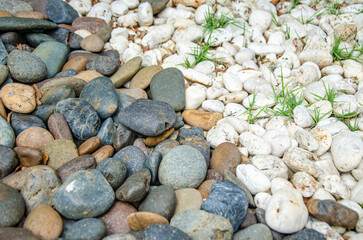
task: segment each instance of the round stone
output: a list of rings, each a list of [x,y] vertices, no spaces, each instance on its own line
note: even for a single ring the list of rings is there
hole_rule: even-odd
[[[174,189],[189,188],[197,188],[203,181],[206,175],[207,169],[206,163],[204,158],[202,154],[196,149],[192,147],[188,146],[177,146],[169,151],[167,155],[161,161],[158,174],[161,184],[166,185],[171,185]]]
[[[37,127],[30,127],[19,134],[16,139],[16,146],[21,147],[19,146],[28,147],[38,150],[43,151],[46,145],[54,140],[54,138],[51,133],[47,130],[43,128]]]
[[[267,240],[271,240],[273,239],[272,236],[270,229],[264,224],[258,223],[260,224],[255,224],[248,227],[234,234],[233,239],[236,240],[252,239]]]
[[[4,178],[6,176],[13,171],[18,164],[19,162],[17,155],[11,148],[4,146],[0,145],[0,179]]]
[[[116,72],[119,66],[118,66],[116,61],[111,57],[105,56],[100,56],[88,62],[86,66],[87,70],[94,70],[105,76],[109,76]]]
[[[184,189],[179,189],[175,191],[176,197],[176,205],[174,213],[174,217],[175,216],[182,212],[186,210],[192,209],[199,210],[201,205],[203,202],[203,198],[199,191],[193,188],[182,188]]]
[[[97,165],[96,169],[100,171],[104,176],[108,182],[113,188],[113,189],[117,189],[126,179],[127,173],[127,168],[126,164],[122,161],[120,161],[117,159],[112,158],[108,158],[103,160]]]
[[[67,24],[71,24],[77,17],[78,19],[78,15],[77,11],[66,2],[59,0],[50,0],[46,5],[46,11],[49,19],[54,22],[58,24],[61,23]]]
[[[2,101],[6,108],[10,109],[12,111],[19,113],[29,113],[33,111],[36,107],[35,90],[30,86],[24,84],[18,83],[9,83],[4,86],[0,91],[0,97]]]
[[[66,139],[57,139],[47,144],[44,149],[44,153],[48,155],[48,160],[47,165],[52,168],[56,170],[61,166],[67,162],[77,157],[78,157],[78,151],[76,146],[73,141]]]
[[[191,238],[184,232],[178,228],[165,224],[161,223],[157,223],[152,225],[148,227],[143,231],[144,239],[164,239],[183,240],[190,240]]]
[[[58,188],[53,197],[54,208],[63,216],[69,219],[76,219],[74,220],[90,217],[96,217],[106,212],[113,204],[115,197],[113,190],[101,173],[97,170],[81,170],[72,175]]]
[[[131,79],[130,83],[130,87],[131,89],[134,88],[146,89],[150,84],[154,75],[163,69],[162,67],[158,65],[153,65],[155,66],[150,66],[142,69]]]
[[[116,153],[113,157],[113,158],[117,160],[122,161],[126,164],[127,168],[127,176],[129,176],[142,169],[144,166],[146,156],[140,148],[133,146],[127,146]]]
[[[97,137],[99,137],[101,141],[101,146],[106,145],[112,145],[114,141],[114,139],[117,129],[112,118],[110,118],[112,117],[108,118],[104,121],[103,121],[99,131],[98,130]]]
[[[60,101],[67,98],[75,98],[76,96],[75,92],[72,87],[69,86],[64,84],[60,84],[62,85],[58,85],[51,88],[43,94],[42,98],[39,100],[43,103],[41,104],[50,105],[54,105],[58,103]]]
[[[29,167],[39,165],[41,164],[43,160],[43,156],[41,151],[27,147],[15,147],[14,150],[18,156],[20,162],[22,166]]]
[[[148,227],[149,226],[158,223],[169,224],[169,221],[164,217],[158,214],[150,212],[136,212],[128,216],[127,221],[129,225],[131,230],[137,231],[141,231]]]
[[[0,213],[1,211],[0,218],[0,230],[2,227],[6,227],[15,225],[20,222],[20,221],[23,217],[25,212],[25,204],[23,199],[19,192],[11,187],[3,183],[0,183]]]
[[[15,140],[15,134],[12,127],[10,125],[4,118],[0,117],[0,145],[1,145],[12,148],[14,146]]]
[[[46,126],[43,120],[36,116],[32,115],[16,113],[12,113],[10,118],[11,124],[16,134],[17,135],[18,135],[23,131],[31,127],[40,127],[46,129]]]
[[[97,240],[98,239],[102,239],[106,232],[106,228],[105,224],[101,219],[91,218],[85,218],[78,221],[69,221],[69,220],[64,222],[64,228],[62,233],[61,238],[66,239],[93,239]]]
[[[43,95],[50,89],[58,85],[60,85],[64,84],[69,86],[72,87],[76,94],[76,96],[79,96],[83,88],[86,83],[83,79],[77,77],[77,75],[73,77],[66,77],[54,78],[47,80],[44,81],[38,84],[38,87]]]
[[[67,162],[60,167],[56,171],[62,182],[65,182],[68,177],[74,173],[81,170],[92,169],[97,165],[96,160],[93,156],[89,154],[85,154],[75,158]]]
[[[236,174],[236,170],[237,166],[241,163],[241,154],[238,149],[234,144],[227,142],[226,142],[217,146],[213,152],[211,160],[210,167],[212,169],[214,169],[222,173],[223,173],[226,168],[234,174]]]
[[[81,48],[87,51],[92,52],[101,52],[104,46],[104,41],[96,34],[92,34],[88,36],[81,40],[80,45]]]

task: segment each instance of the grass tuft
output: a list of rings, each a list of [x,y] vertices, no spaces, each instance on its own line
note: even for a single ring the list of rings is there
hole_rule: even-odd
[[[334,44],[332,49],[330,53],[332,54],[334,62],[335,61],[339,61],[341,64],[343,60],[351,59],[360,63],[363,63],[362,59],[360,59],[360,55],[361,57],[363,53],[363,45],[359,46],[359,45],[357,42],[353,47],[353,48],[349,50],[347,47],[341,48],[340,49],[341,39],[341,34],[339,37],[335,36],[334,39]],[[357,54],[359,56],[356,56],[356,52]]]

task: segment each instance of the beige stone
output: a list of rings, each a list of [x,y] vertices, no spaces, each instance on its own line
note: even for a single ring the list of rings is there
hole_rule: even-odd
[[[155,74],[163,69],[162,67],[158,65],[153,65],[155,66],[150,66],[142,69],[132,78],[130,84],[130,88],[138,88],[145,89],[150,85],[152,78]]]
[[[7,84],[1,89],[0,94],[0,98],[2,99],[4,106],[12,111],[19,113],[29,113],[33,111],[36,107],[36,103],[35,92],[34,88],[28,85],[23,84],[19,83],[11,83]]]
[[[31,127],[21,132],[16,138],[16,146],[19,147],[29,147],[37,150],[42,151],[44,150],[45,146],[54,140],[54,138],[51,133],[47,130],[43,128],[37,127]]]

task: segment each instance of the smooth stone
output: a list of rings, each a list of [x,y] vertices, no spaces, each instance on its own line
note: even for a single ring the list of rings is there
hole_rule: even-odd
[[[255,216],[254,211],[253,211],[250,209],[248,209],[244,218],[239,228],[239,229],[243,229],[248,227],[257,223],[257,220]]]
[[[169,239],[178,240],[191,240],[191,239],[186,233],[175,227],[165,224],[161,223],[157,223],[150,226],[146,228],[143,232],[143,239],[156,239],[165,240]]]
[[[310,214],[316,218],[320,220],[328,223],[332,225],[346,228],[351,229],[355,227],[358,220],[359,216],[357,212],[333,200],[325,200],[311,199],[307,204],[308,209]]]
[[[130,130],[121,124],[117,124],[117,126],[115,130],[116,131],[114,135],[113,142],[113,147],[114,147],[116,151],[120,151],[123,148],[127,146],[132,145],[135,140],[136,137],[133,131]]]
[[[66,139],[57,139],[47,144],[44,149],[44,153],[49,157],[47,165],[52,168],[56,170],[64,164],[73,159],[79,156],[77,148],[73,141]]]
[[[13,17],[13,16],[10,12],[0,9],[0,17]]]
[[[54,41],[47,41],[49,42],[44,42],[39,45],[34,49],[33,54],[37,56],[46,64],[47,70],[47,78],[51,78],[59,72],[63,66],[66,61],[69,51],[66,45],[62,43]],[[55,0],[50,0],[53,1]]]
[[[170,139],[167,139],[157,145],[154,149],[154,152],[160,152],[162,155],[162,157],[165,157],[168,152],[173,148],[180,145],[178,141]]]
[[[192,209],[197,210],[199,210],[203,202],[203,198],[199,191],[193,188],[184,188],[176,190],[175,189],[176,200],[176,204],[174,213],[173,217],[179,214],[184,211]]]
[[[88,70],[94,70],[105,76],[109,76],[113,74],[117,71],[118,67],[117,63],[113,58],[105,56],[101,56],[92,60],[87,63],[86,68]]]
[[[156,213],[162,216],[168,220],[170,220],[173,215],[175,209],[176,203],[176,196],[173,188],[169,185],[162,185],[158,187],[157,187],[150,192],[140,205],[138,209],[139,211]]]
[[[126,179],[126,181],[117,189],[115,193],[118,200],[128,202],[137,202],[141,200],[146,196],[149,191],[150,185],[151,175],[149,170],[145,168],[143,168],[132,175]]]
[[[33,168],[27,175],[23,186],[21,189],[21,194],[24,199],[26,207],[26,210],[28,214],[35,209],[38,205],[43,204],[51,206],[52,204],[52,198],[55,192],[61,184],[60,180],[53,169],[49,167],[40,165]]]
[[[114,139],[117,129],[112,118],[111,117],[102,122],[100,129],[97,134],[97,137],[99,137],[101,141],[101,146],[106,145],[112,145],[114,141]]]
[[[197,188],[203,181],[207,172],[207,168],[205,160],[202,154],[196,149],[192,147],[188,146],[177,146],[170,150],[162,160],[160,164],[158,174],[160,183],[164,185],[171,185],[174,189],[189,188]]]
[[[233,227],[233,231],[236,232],[243,219],[246,214],[248,206],[248,200],[245,192],[239,186],[232,182],[228,181],[217,181],[212,185],[211,192],[208,197],[201,206],[201,210],[220,215],[230,220]]]
[[[68,69],[60,72],[55,75],[54,78],[68,77],[72,77],[76,75],[77,74],[76,70],[75,70],[71,68],[72,69]]]
[[[49,21],[36,19],[23,18],[13,17],[0,17],[0,31],[4,32],[11,31],[19,31],[40,30],[49,30],[54,29],[58,27],[55,23]]]
[[[211,191],[212,184],[216,182],[216,180],[206,180],[204,181],[203,181],[201,185],[198,188],[198,190],[201,194],[204,199],[208,198],[209,195]]]
[[[79,96],[83,88],[86,83],[84,80],[74,77],[63,77],[59,78],[55,78],[51,79],[48,81],[39,86],[38,86],[42,94],[44,94],[50,89],[56,86],[64,84],[69,86],[72,87],[76,94],[76,96]]]
[[[128,89],[130,88],[120,88],[115,90],[119,93],[125,94],[136,99],[142,98],[147,99],[148,97],[146,91],[142,89],[138,88]]]
[[[91,35],[86,37],[82,39],[80,43],[80,47],[85,50],[91,52],[99,52],[103,50],[104,45],[104,41],[99,36],[95,34],[91,34]]]
[[[92,154],[95,158],[98,165],[102,160],[103,160],[112,156],[114,152],[114,148],[113,147],[109,145],[105,145]]]
[[[105,50],[107,51],[103,51],[99,54],[102,56],[109,57],[113,59],[118,69],[118,67],[119,67],[121,63],[120,59],[120,55],[118,51],[116,50]],[[106,26],[108,26],[107,24]]]
[[[80,239],[97,240],[101,240],[105,235],[107,230],[106,227],[105,223],[100,219],[94,218],[85,218],[78,221],[66,221],[64,225],[64,229],[61,236],[62,239]]]
[[[5,239],[20,240],[39,240],[39,238],[35,236],[32,232],[28,230],[23,228],[13,227],[1,227],[0,230],[0,236],[5,240]]]
[[[169,221],[164,217],[158,214],[151,212],[145,212],[139,211],[128,216],[127,221],[129,225],[131,230],[137,231],[141,231],[148,227],[148,226],[159,223],[168,224],[169,224]]]
[[[161,66],[157,65],[153,65],[142,69],[131,79],[129,88],[133,89],[134,88],[146,89],[150,84],[154,75],[163,69]],[[153,100],[158,100],[156,99],[155,99]]]
[[[11,74],[14,78],[20,82],[27,83],[35,83],[40,81],[44,79],[47,75],[47,67],[45,63],[39,57],[32,53],[26,52],[27,51],[14,50],[9,54],[8,61],[8,66]]]
[[[30,127],[19,134],[16,139],[16,146],[20,146],[29,147],[38,150],[43,151],[48,143],[53,142],[54,138],[49,131],[43,128],[37,127]]]
[[[61,43],[63,44],[67,44],[67,41],[69,37],[70,31],[68,28],[61,27],[61,24],[59,24],[58,28],[54,30],[47,32],[47,34],[56,39],[56,41]]]
[[[142,138],[137,138],[133,143],[132,145],[141,149],[145,155],[147,157],[149,154],[149,150],[146,146],[144,142],[144,139]],[[145,162],[144,165],[145,167]]]
[[[7,66],[2,64],[0,64],[0,85],[5,81],[9,74],[9,70]]]
[[[131,79],[139,70],[142,62],[142,58],[138,56],[137,56],[128,61],[119,68],[110,78],[112,81],[115,87],[115,88],[119,88]]]
[[[222,173],[223,173],[226,168],[234,174],[236,174],[236,170],[237,166],[241,163],[241,154],[238,149],[234,144],[227,142],[226,142],[217,146],[213,152],[211,159],[210,168],[218,171]]]
[[[22,11],[18,11],[15,15],[15,17],[31,18],[34,19],[43,19],[43,20],[45,19],[44,15],[40,12],[25,10],[20,10]]]
[[[101,215],[107,211],[112,205],[114,201],[115,195],[112,188],[102,174],[97,170],[92,169],[90,170],[81,170],[68,177],[66,181],[58,188],[53,197],[54,208],[63,216],[69,219],[73,219],[75,220],[90,217],[96,217]]]
[[[63,228],[63,222],[61,216],[51,207],[47,205],[39,205],[28,215],[24,223],[24,228],[30,230],[33,234],[42,239],[53,239],[58,237],[61,235]]]
[[[207,174],[205,180],[210,180],[210,179],[219,181],[223,181],[224,179],[223,174],[220,172],[214,169],[208,169]]]
[[[15,32],[11,31],[13,32],[8,32],[1,34],[0,38],[5,45],[9,45],[15,46],[20,43],[21,44],[27,43],[26,42],[26,41],[22,34],[18,33],[19,32]]]
[[[10,148],[6,146],[0,145],[0,179],[1,179],[5,177],[12,172],[19,163],[18,157],[16,153]]]
[[[0,97],[0,117],[4,118],[5,120],[7,118],[7,114],[5,108],[1,99]]]
[[[108,235],[120,233],[127,233],[131,230],[127,222],[127,217],[131,214],[137,212],[137,210],[131,204],[124,202],[119,201],[115,201],[115,202],[111,208],[104,214],[99,218],[105,222],[107,229],[106,235],[107,234]]]
[[[257,239],[262,240],[272,240],[273,238],[270,230],[266,225],[262,224],[254,224],[242,230],[241,230],[234,234],[233,239],[234,240]]]
[[[46,8],[47,14],[49,19],[54,22],[58,24],[60,23],[71,24],[77,17],[78,19],[78,14],[76,10],[73,8],[66,2],[59,0],[51,0],[47,3]]]
[[[81,49],[80,43],[83,39],[84,38],[79,35],[73,32],[72,32],[69,34],[68,43],[67,45],[72,49],[77,50]],[[84,67],[85,69],[85,66]]]
[[[285,240],[326,240],[325,236],[321,233],[313,229],[307,228],[306,228],[301,231],[291,235],[288,235],[288,236],[283,239]]]
[[[16,135],[18,135],[23,131],[31,127],[40,127],[46,129],[46,126],[43,120],[36,116],[32,115],[23,114],[14,112],[13,114],[12,112],[10,119],[12,128],[13,128]]]
[[[117,90],[118,102],[118,107],[116,111],[112,117],[115,123],[120,123],[120,120],[121,114],[124,108],[125,108],[132,104],[136,99],[128,95],[121,93],[120,94]]]
[[[202,111],[196,110],[184,110],[182,114],[183,117],[185,122],[189,125],[193,127],[200,127],[204,130],[207,131],[209,130],[217,124],[217,122],[223,118],[223,116],[221,113],[209,112]]]
[[[146,157],[144,165],[145,168],[149,169],[149,170],[151,174],[151,185],[155,185],[157,183],[158,179],[158,171],[162,158],[162,154],[159,152],[153,151]]]
[[[265,210],[261,208],[256,208],[255,211],[255,215],[258,222],[263,224],[267,225],[265,218]],[[273,239],[278,240],[283,239],[283,238],[285,235],[279,232],[277,232],[273,230],[270,228],[271,233],[273,237]]]
[[[106,179],[111,186],[115,189],[119,188],[124,182],[126,180],[127,174],[127,168],[126,164],[122,161],[120,161],[117,159],[112,158],[108,158],[103,160],[97,165],[96,169],[100,171]]]
[[[95,79],[94,79],[85,85],[81,93],[80,98],[88,103],[96,110],[99,115],[101,119],[105,119],[113,115],[116,111],[118,107],[118,99],[117,94],[111,80],[106,77],[100,77]]]
[[[33,87],[20,83],[7,83],[0,91],[0,97],[5,107],[12,111],[19,113],[30,113],[36,108],[37,104],[36,105],[35,91]]]
[[[8,52],[3,43],[0,38],[0,64],[6,64],[7,62],[8,56]]]
[[[94,34],[98,32],[100,29],[104,28],[107,24],[104,20],[100,18],[88,17],[79,17],[72,22],[72,27],[73,27],[77,30],[85,29]]]
[[[62,69],[62,71],[69,69],[73,69],[77,72],[80,72],[86,70],[86,64],[88,63],[88,59],[84,56],[78,56],[76,57],[71,59],[67,61],[64,65]]]
[[[18,192],[18,191],[9,186],[5,184],[0,182],[0,212],[1,210],[0,219],[0,232],[3,227],[7,227],[15,225],[20,222],[20,221],[23,217],[25,212],[25,205],[24,201],[22,197]],[[2,234],[0,234],[0,236],[5,236]]]
[[[149,147],[153,147],[160,143],[161,142],[166,139],[173,134],[175,130],[174,128],[171,128],[165,131],[165,132],[158,136],[148,137],[146,137],[145,141],[145,145]]]
[[[7,146],[5,147],[13,148],[15,141],[15,134],[12,127],[10,125],[4,118],[0,117],[0,145]]]
[[[20,191],[24,184],[28,173],[33,169],[35,168],[33,167],[28,167],[30,168],[25,168],[22,170],[15,172],[13,172],[1,180],[2,182],[19,191]]]
[[[57,103],[55,111],[61,113],[65,118],[75,138],[82,140],[86,140],[89,138],[97,135],[101,122],[101,121],[96,111],[85,101],[80,99],[72,98],[68,98]]]
[[[62,114],[58,113],[53,113],[48,119],[48,128],[51,133],[54,137],[56,139],[65,139],[73,141],[73,137],[70,129],[66,120]]]
[[[144,166],[146,156],[140,148],[133,146],[127,146],[116,153],[113,157],[115,159],[122,161],[126,164],[127,168],[127,176],[130,176],[143,168]]]
[[[16,153],[22,166],[29,167],[39,165],[41,164],[43,160],[43,156],[41,151],[27,147],[15,147],[14,150]]]
[[[42,43],[50,41],[56,41],[56,39],[46,34],[42,33],[28,33],[24,34],[24,36],[27,41],[32,47],[36,47]]]
[[[165,8],[169,1],[167,0],[142,0],[139,2],[149,2],[151,5],[153,12],[154,15],[158,14],[160,12]]]
[[[31,5],[24,1],[18,0],[1,0],[0,3],[0,9],[2,9],[14,15],[18,12],[24,10],[33,11],[33,9]]]
[[[101,143],[101,139],[96,136],[91,138],[90,138],[84,142],[78,147],[78,151],[79,155],[90,154],[91,154],[96,150],[98,149]]]
[[[87,154],[75,158],[67,162],[58,168],[57,169],[56,171],[58,175],[62,182],[65,182],[67,178],[77,171],[83,170],[92,169],[96,167],[96,159],[91,155]]]
[[[188,236],[194,239],[232,239],[233,233],[233,228],[229,220],[221,216],[207,212],[206,211],[190,209],[191,210],[186,210],[180,213],[171,219],[170,224],[171,226],[176,227],[188,234]]]
[[[120,233],[122,234],[115,234],[109,235],[106,237],[101,240],[137,240],[137,239],[134,235],[130,234],[124,234]]]
[[[161,101],[169,103],[175,111],[181,111],[185,106],[185,86],[183,73],[179,70],[175,68],[168,68],[160,71],[153,76],[150,85],[150,89],[153,100]]]
[[[198,150],[203,155],[206,162],[207,168],[209,168],[210,164],[210,149],[211,147],[209,143],[204,137],[205,136],[193,136],[195,137],[185,138],[182,140],[180,140],[180,144],[183,145],[187,145],[192,147]]]

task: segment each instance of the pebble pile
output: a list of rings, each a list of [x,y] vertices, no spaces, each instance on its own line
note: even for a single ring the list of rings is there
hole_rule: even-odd
[[[59,239],[70,240],[202,239],[317,240],[363,239],[363,0],[314,1],[236,0],[0,0],[0,239],[37,240]]]

